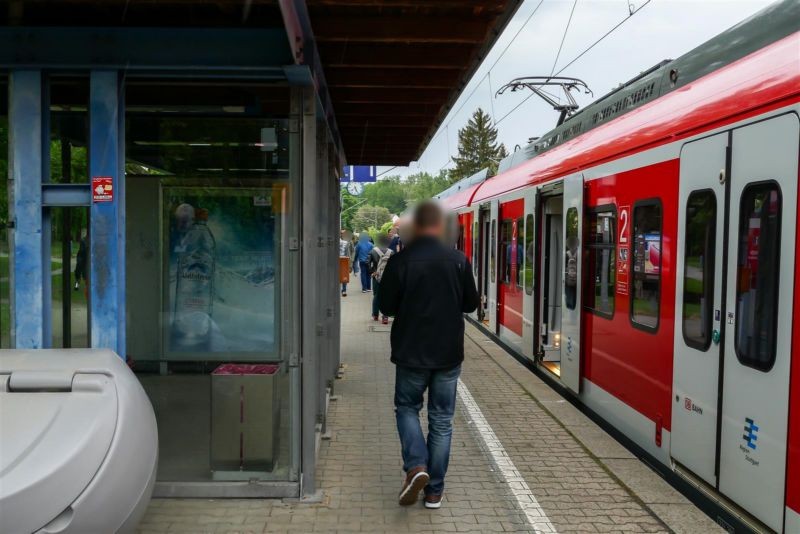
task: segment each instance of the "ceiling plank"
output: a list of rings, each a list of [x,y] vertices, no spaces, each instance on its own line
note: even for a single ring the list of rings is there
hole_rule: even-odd
[[[464,18],[391,16],[360,17],[348,16],[323,16],[315,19],[314,29],[317,42],[350,42],[458,43],[475,44],[482,43],[487,36],[488,21],[476,17]]]
[[[395,88],[399,87],[408,88],[432,88],[449,90],[459,82],[462,72],[454,69],[430,70],[410,75],[408,71],[404,69],[351,68],[338,68],[334,67],[327,70],[326,77],[329,86],[355,88]]]

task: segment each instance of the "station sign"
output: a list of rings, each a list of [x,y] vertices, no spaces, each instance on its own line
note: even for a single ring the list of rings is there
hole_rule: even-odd
[[[377,182],[377,166],[344,166],[341,181],[344,182]]]

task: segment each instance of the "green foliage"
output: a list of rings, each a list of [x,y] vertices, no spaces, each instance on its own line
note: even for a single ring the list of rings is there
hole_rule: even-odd
[[[341,209],[341,224],[342,228],[353,231],[352,218],[359,203],[363,203],[363,199],[360,198],[349,193],[346,188],[341,188],[341,195],[342,202]]]
[[[350,222],[354,231],[359,232],[373,228],[377,233],[377,229],[387,222],[391,222],[391,214],[388,209],[382,206],[377,206],[365,204],[355,209],[355,212]]]
[[[506,156],[507,152],[503,144],[497,144],[497,128],[492,124],[491,117],[479,107],[473,114],[465,127],[458,130],[458,155],[453,158],[456,166],[449,172],[453,183],[461,179],[466,178],[487,167],[490,169],[490,175],[495,173],[500,160]]]
[[[366,204],[385,207],[391,213],[397,214],[402,212],[406,206],[406,194],[404,185],[401,181],[399,176],[391,176],[373,183],[365,185],[364,190],[361,197],[366,200]]]
[[[421,173],[412,175],[407,178],[407,201],[412,204],[420,201],[429,199],[448,188],[453,183],[446,173],[441,173],[437,176],[433,176],[426,173]]]

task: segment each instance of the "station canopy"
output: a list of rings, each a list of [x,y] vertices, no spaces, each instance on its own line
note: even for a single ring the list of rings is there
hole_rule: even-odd
[[[488,51],[520,5],[522,0],[136,0],[40,0],[33,2],[6,0],[0,18],[6,26],[32,26],[206,28],[282,28],[289,10],[311,29],[313,36],[303,35],[307,46],[313,42],[315,51],[304,50],[306,60],[316,52],[324,75],[332,111],[349,164],[405,165],[418,158]]]

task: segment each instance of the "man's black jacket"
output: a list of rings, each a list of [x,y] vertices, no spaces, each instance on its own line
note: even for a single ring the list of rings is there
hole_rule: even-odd
[[[464,357],[464,324],[463,313],[469,313],[477,308],[479,300],[469,261],[461,252],[447,248],[438,240],[432,237],[419,237],[401,251],[390,258],[380,281],[378,297],[380,312],[395,317],[391,332],[391,361],[398,365],[421,369],[446,369],[462,363]]]

